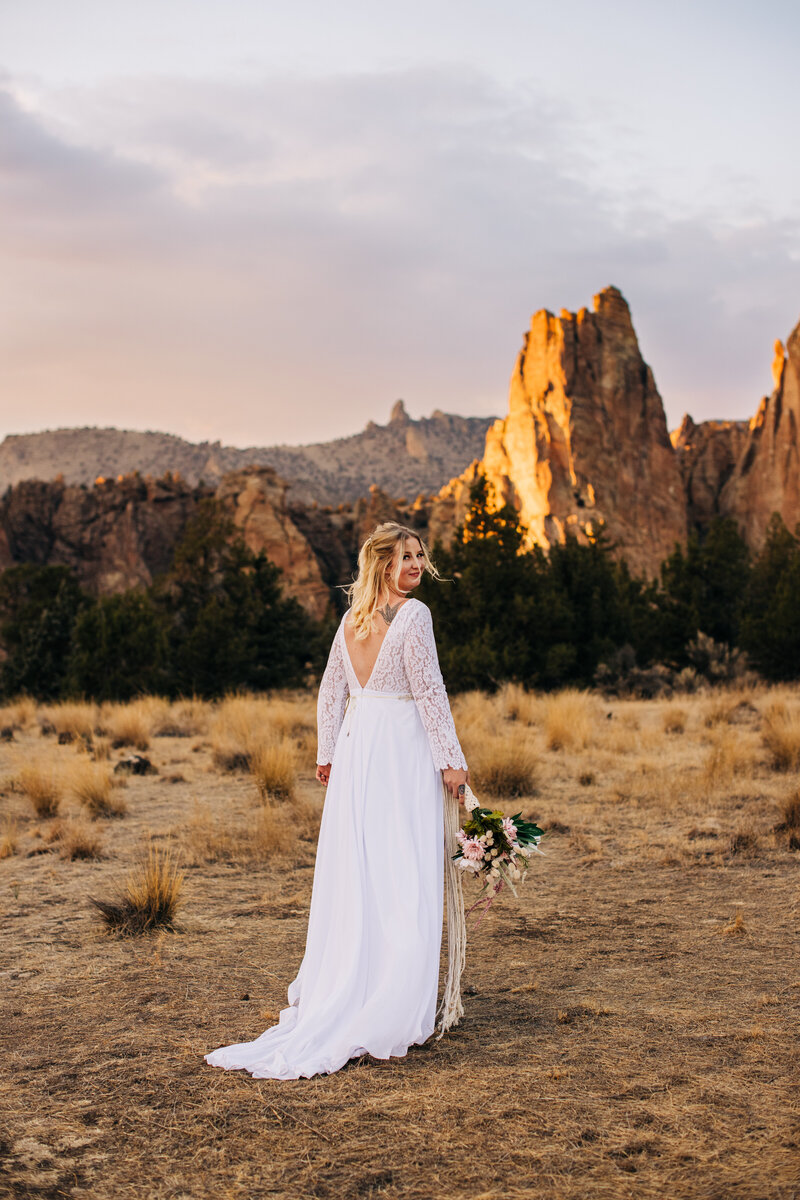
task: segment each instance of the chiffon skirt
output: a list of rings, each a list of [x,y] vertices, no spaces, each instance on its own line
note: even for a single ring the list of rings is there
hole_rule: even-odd
[[[413,699],[362,690],[352,693],[334,753],[319,834],[305,951],[297,976],[288,986],[288,1006],[280,1012],[278,1022],[253,1041],[221,1048],[204,1056],[209,1065],[249,1071],[256,1078],[294,1079],[337,1071],[351,1058],[367,1053],[379,1059],[405,1055],[410,1045],[423,1044],[434,1031],[442,934],[444,853],[441,774],[434,764],[427,735]]]

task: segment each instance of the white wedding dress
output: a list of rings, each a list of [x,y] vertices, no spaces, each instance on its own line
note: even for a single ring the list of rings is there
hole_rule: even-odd
[[[256,1078],[294,1079],[338,1071],[349,1059],[365,1054],[381,1059],[404,1055],[410,1046],[424,1043],[434,1031],[442,934],[444,850],[442,768],[467,766],[455,729],[437,657],[430,609],[412,597],[402,604],[386,633],[367,684],[362,688],[355,674],[344,637],[344,617],[333,640],[318,699],[318,764],[332,764],[320,829],[304,957],[277,1023],[253,1041],[221,1048],[204,1056],[209,1065],[249,1071]]]

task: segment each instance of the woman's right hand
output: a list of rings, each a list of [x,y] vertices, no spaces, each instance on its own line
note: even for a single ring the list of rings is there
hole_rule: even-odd
[[[331,767],[331,763],[324,765],[318,765],[316,772],[316,780],[326,786],[328,785]]]

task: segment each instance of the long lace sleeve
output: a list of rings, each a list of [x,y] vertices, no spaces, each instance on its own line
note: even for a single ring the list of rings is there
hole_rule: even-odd
[[[326,766],[332,762],[337,739],[344,717],[346,703],[349,692],[342,649],[340,639],[343,635],[340,625],[334,638],[328,660],[320,685],[317,706],[318,741],[317,764]]]
[[[438,659],[430,609],[421,602],[418,606],[419,613],[409,624],[403,646],[405,669],[418,710],[428,735],[435,766],[440,769],[451,768],[467,769],[467,763],[458,740]]]

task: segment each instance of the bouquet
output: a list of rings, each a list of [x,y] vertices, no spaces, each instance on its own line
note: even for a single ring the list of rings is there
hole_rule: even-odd
[[[483,910],[476,927],[498,893],[507,885],[516,897],[515,883],[524,881],[529,864],[529,858],[534,853],[544,854],[538,847],[544,832],[534,823],[524,820],[519,813],[507,818],[502,812],[481,807],[467,784],[464,803],[469,815],[456,837],[460,847],[452,857],[459,869],[469,874],[483,877],[483,888],[478,900],[467,910],[467,914],[480,905]]]

